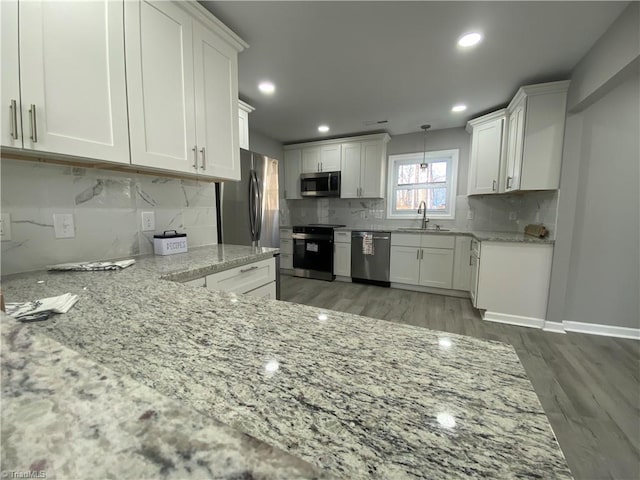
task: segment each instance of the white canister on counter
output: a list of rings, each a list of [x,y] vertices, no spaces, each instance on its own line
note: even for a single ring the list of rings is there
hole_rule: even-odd
[[[188,251],[187,244],[187,233],[179,233],[175,230],[170,230],[158,235],[154,235],[154,253],[157,255],[167,255],[179,253],[183,253]]]

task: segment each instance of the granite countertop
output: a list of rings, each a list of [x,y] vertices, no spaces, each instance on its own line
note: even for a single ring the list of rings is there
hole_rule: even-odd
[[[2,314],[2,472],[45,472],[47,479],[63,478],[74,479],[87,477],[102,478],[228,479],[249,478],[321,478],[321,474],[309,464],[223,424],[124,375],[100,365],[30,327]]]
[[[515,243],[552,244],[556,241],[549,238],[538,238],[526,235],[521,232],[508,232],[465,230],[452,229],[448,230],[437,230],[433,229],[425,230],[408,230],[401,227],[388,227],[377,225],[372,226],[352,227],[345,227],[335,228],[335,231],[382,231],[395,233],[418,234],[451,235],[461,235],[473,237],[480,241],[506,242]]]
[[[177,257],[168,260],[180,264],[169,266],[159,258],[139,260],[133,267],[113,272],[32,273],[5,279],[2,286],[7,301],[29,300],[70,292],[80,295],[80,301],[66,314],[27,326],[39,338],[44,335],[83,355],[100,366],[126,376],[195,411],[306,461],[327,475],[351,479],[386,478],[463,478],[487,476],[518,477],[572,478],[537,397],[512,346],[285,302],[207,290],[158,279],[196,277],[189,269],[209,269],[195,252],[183,265]],[[84,456],[103,454],[98,447]]]

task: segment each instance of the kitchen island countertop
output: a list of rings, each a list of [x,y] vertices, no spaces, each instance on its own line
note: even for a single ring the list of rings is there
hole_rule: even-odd
[[[159,278],[188,280],[210,267],[193,250],[189,259],[140,258],[134,266],[115,272],[30,273],[3,279],[2,289],[10,302],[70,293],[78,294],[81,300],[67,313],[26,327],[39,338],[42,334],[80,353],[101,366],[127,376],[205,416],[216,419],[233,428],[306,461],[327,475],[346,478],[465,478],[482,476],[572,478],[536,395],[512,346],[280,301],[260,299],[183,285]],[[273,256],[274,250],[255,254]],[[97,447],[87,455],[101,453]],[[216,268],[226,268],[221,260]]]

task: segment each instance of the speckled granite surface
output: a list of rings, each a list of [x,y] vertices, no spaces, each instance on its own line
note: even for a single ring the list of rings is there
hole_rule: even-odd
[[[2,282],[8,301],[45,297],[68,292],[80,294],[80,300],[69,313],[29,326],[115,371],[124,374],[204,414],[299,457],[327,473],[348,479],[453,478],[487,477],[514,478],[570,478],[570,474],[547,419],[513,348],[507,345],[294,304],[216,292],[157,279],[162,275],[189,273],[162,265],[160,259],[140,259],[136,265],[119,272],[84,272],[24,275]]]
[[[465,231],[456,229],[440,231],[430,229],[426,231],[405,229],[401,228],[388,228],[374,225],[369,228],[365,227],[342,227],[334,229],[337,231],[385,231],[398,233],[419,234],[448,235],[458,235],[471,236],[480,241],[490,241],[497,242],[547,244],[551,244],[555,243],[554,239],[542,238],[542,239],[526,235],[521,232],[506,232],[484,231]]]
[[[2,314],[2,472],[44,472],[47,479],[109,478],[220,479],[258,478],[263,479],[320,478],[319,473],[309,464],[229,427],[129,378],[97,364],[45,335],[34,333],[34,329]]]

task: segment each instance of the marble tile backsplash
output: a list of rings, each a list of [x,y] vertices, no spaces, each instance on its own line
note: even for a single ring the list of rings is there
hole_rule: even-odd
[[[461,195],[457,197],[455,219],[449,220],[432,219],[432,224],[436,223],[444,228],[510,232],[523,231],[525,226],[531,223],[543,224],[549,229],[552,239],[555,233],[558,191],[537,191],[515,194],[472,196]],[[332,223],[358,227],[418,227],[421,223],[420,219],[400,220],[386,218],[386,199],[335,199],[325,198],[321,199],[281,200],[280,218],[283,225],[295,225],[311,223]],[[471,210],[474,219],[468,219],[468,214]],[[511,213],[516,219],[510,219]]]
[[[63,262],[106,259],[153,253],[153,234],[168,230],[178,230],[187,233],[189,246],[198,246],[217,243],[217,238],[214,184],[210,183],[72,167],[51,164],[3,159],[1,165],[1,212],[11,214],[11,240],[1,242],[1,274],[7,274],[42,269],[47,265]],[[57,240],[54,234],[53,213],[70,213],[74,215],[75,238]],[[155,232],[141,232],[141,215],[143,211],[155,211]]]

